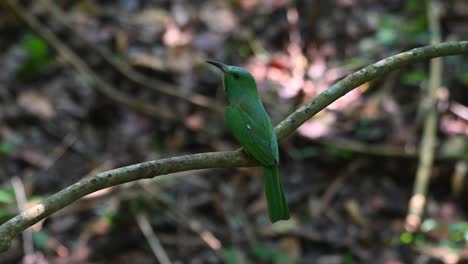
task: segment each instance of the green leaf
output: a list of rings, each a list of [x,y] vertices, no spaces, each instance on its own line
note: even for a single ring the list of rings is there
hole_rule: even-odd
[[[236,254],[237,256],[237,251],[234,249],[226,249],[225,251],[224,249],[223,256],[224,262],[228,264],[233,264],[237,263],[237,259]]]
[[[251,51],[249,46],[247,45],[240,45],[238,51],[238,53],[241,57],[245,58],[250,54],[250,50]]]
[[[299,150],[297,154],[297,158],[302,159],[313,158],[318,157],[323,154],[322,153],[321,148],[313,146],[309,146],[311,147],[304,147],[303,149]]]
[[[461,80],[464,84],[468,84],[468,65],[466,66],[464,66],[464,70],[461,76]]]
[[[32,58],[42,58],[48,56],[49,49],[47,43],[41,38],[35,35],[28,34],[24,36],[23,41],[24,47],[25,47],[29,57]]]
[[[427,19],[425,15],[422,15],[415,18],[406,21],[404,29],[404,32],[410,37],[414,39],[416,37],[420,34],[427,34],[428,25],[427,24]]]
[[[397,17],[388,15],[388,16],[381,17],[379,30],[377,31],[376,36],[377,41],[382,45],[391,46],[395,44],[398,38],[397,29],[398,31],[398,19]]]
[[[50,54],[48,45],[43,39],[35,35],[28,34],[23,37],[22,43],[23,48],[26,53],[26,59],[21,67],[17,70],[16,75],[21,78],[23,78],[39,73],[45,69],[52,62],[52,58]]]
[[[416,0],[409,0],[404,3],[404,7],[405,11],[409,12],[410,11],[417,11],[421,6],[421,4],[425,4],[420,2],[422,1]]]
[[[14,145],[10,142],[1,142],[0,145],[0,154],[6,155],[10,155],[14,153],[15,151]]]
[[[12,193],[7,191],[1,190],[0,191],[0,203],[10,204],[11,203],[14,201],[14,197]]]
[[[404,75],[402,78],[402,82],[407,85],[417,85],[419,84],[426,79],[427,79],[427,76],[425,72],[421,70],[412,70]]]
[[[342,257],[342,263],[345,264],[350,264],[355,263],[354,259],[352,254],[348,252],[349,253],[344,254]]]
[[[397,39],[397,34],[395,29],[393,28],[381,28],[377,33],[377,35],[376,36],[378,41],[382,44],[388,46],[390,46],[396,43]]]
[[[429,218],[429,219],[424,220],[422,224],[421,225],[421,231],[424,232],[428,232],[434,229],[438,226],[438,222],[434,219],[433,218]]]
[[[450,240],[456,242],[466,241],[466,239],[468,236],[468,222],[456,222],[454,223],[449,225],[449,228]]]
[[[6,210],[0,210],[0,224],[1,224],[7,221],[12,218],[15,214]]]
[[[414,239],[413,235],[409,232],[405,232],[400,235],[400,242],[403,244],[408,244],[412,243]]]
[[[256,245],[255,247],[254,245],[253,251],[254,255],[260,259],[266,261],[270,261],[274,259],[274,254],[275,256],[276,252],[273,248],[261,245]]]
[[[230,264],[245,263],[249,263],[249,262],[246,258],[245,254],[241,251],[237,249],[233,248],[228,248],[223,251],[223,259],[225,263]]]
[[[42,231],[37,231],[39,232],[33,232],[33,242],[36,247],[42,249],[46,249],[48,244],[49,237],[48,234]]]
[[[163,144],[159,139],[155,138],[151,143],[151,145],[150,145],[153,150],[158,151],[162,150],[163,148]]]
[[[343,64],[346,66],[348,66],[352,68],[360,68],[366,65],[367,63],[367,61],[363,58],[357,57],[353,57],[355,58],[347,59]]]
[[[290,259],[289,255],[285,252],[284,252],[272,247],[261,245],[257,245],[253,247],[253,252],[256,257],[264,261],[280,262],[284,262],[290,260]]]

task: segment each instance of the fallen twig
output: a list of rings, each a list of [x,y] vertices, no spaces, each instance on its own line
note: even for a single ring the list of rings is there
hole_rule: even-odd
[[[167,254],[153,230],[148,220],[148,219],[147,215],[143,213],[139,213],[136,217],[137,223],[140,229],[148,242],[153,253],[159,262],[159,263],[164,264],[170,264],[172,263],[169,258]]]
[[[335,196],[344,185],[348,177],[356,172],[360,168],[361,168],[363,164],[362,160],[358,160],[358,161],[350,164],[343,172],[339,174],[329,186],[325,192],[320,199],[320,203],[318,209],[314,213],[313,217],[317,219],[321,217],[323,213],[330,205],[332,201]]]
[[[222,260],[222,252],[223,247],[220,241],[209,229],[204,226],[202,222],[192,217],[182,210],[172,211],[168,210],[168,215],[173,221],[181,226],[190,230],[198,235],[198,236],[204,243],[207,246]],[[152,198],[156,199],[159,203],[163,204],[165,208],[169,209],[175,206],[172,201],[168,201],[167,199],[163,199],[148,188],[148,186],[144,184],[140,184],[141,188],[145,190]]]
[[[23,183],[21,179],[17,176],[15,176],[11,179],[11,183],[13,187],[17,204],[19,211],[23,211],[27,209],[27,199]],[[23,251],[25,259],[34,255],[33,237],[32,230],[28,229],[27,229],[23,232],[22,236],[23,240]]]

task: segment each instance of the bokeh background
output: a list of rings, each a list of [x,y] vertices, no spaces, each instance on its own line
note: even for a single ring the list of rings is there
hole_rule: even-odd
[[[246,67],[257,79],[259,92],[274,124],[345,76],[367,65],[400,52],[439,41],[468,40],[468,2],[463,0],[434,1],[410,0],[299,0],[295,1],[279,0],[125,0],[35,1],[1,0],[0,18],[0,222],[6,221],[20,210],[85,177],[107,170],[144,161],[192,153],[233,150],[239,147],[224,125],[222,107],[225,102],[219,73],[203,62],[208,59]],[[267,216],[261,168],[217,169],[185,172],[117,186],[91,194],[42,221],[14,241],[9,251],[0,255],[1,263],[320,263],[462,263],[468,259],[467,185],[466,181],[468,153],[468,56],[442,58],[442,80],[432,98],[427,91],[432,73],[428,62],[412,64],[360,86],[309,120],[280,145],[281,172],[292,216],[291,220],[272,225]],[[420,165],[418,152],[428,112],[437,112],[435,160],[430,172],[430,185],[424,196],[427,203],[419,228],[413,230],[407,216],[417,170]]]

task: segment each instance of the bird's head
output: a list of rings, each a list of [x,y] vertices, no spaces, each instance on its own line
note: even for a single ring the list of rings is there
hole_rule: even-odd
[[[241,89],[245,91],[254,90],[256,93],[256,84],[255,80],[251,74],[245,69],[241,67],[234,66],[230,66],[216,61],[208,61],[206,62],[213,65],[223,72],[223,81],[225,92],[228,93],[233,89]]]

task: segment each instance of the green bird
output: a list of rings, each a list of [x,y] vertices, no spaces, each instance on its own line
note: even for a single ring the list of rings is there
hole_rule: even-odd
[[[225,121],[229,129],[234,136],[251,156],[261,163],[264,169],[264,176],[265,188],[269,217],[272,223],[281,220],[285,220],[289,219],[289,211],[283,190],[281,180],[279,173],[279,155],[277,139],[275,132],[269,117],[265,110],[258,93],[255,80],[251,74],[243,68],[239,67],[226,65],[222,63],[214,61],[207,61],[207,63],[214,65],[223,72],[223,84],[228,104],[225,108]]]

